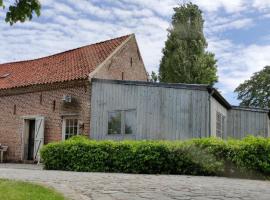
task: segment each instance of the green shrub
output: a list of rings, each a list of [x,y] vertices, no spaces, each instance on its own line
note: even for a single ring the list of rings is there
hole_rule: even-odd
[[[46,169],[79,171],[94,172],[111,172],[134,173],[157,174],[179,174],[202,175],[210,175],[257,178],[265,178],[270,175],[270,140],[265,138],[248,137],[242,140],[223,140],[215,138],[194,139],[186,141],[98,141],[90,140],[85,137],[78,136],[65,141],[57,143],[51,143],[43,147],[41,151],[41,156]]]
[[[223,176],[238,177],[242,177],[263,179],[267,179],[270,175],[270,139],[261,137],[249,136],[241,140],[231,139],[227,140],[223,140],[215,138],[211,138],[197,139],[192,140],[193,143],[200,148],[209,150],[218,160],[224,162],[223,169],[224,169],[222,174]]]
[[[270,139],[268,139],[260,137],[247,137],[240,142],[237,148],[234,148],[234,153],[231,158],[234,163],[242,169],[243,169],[247,172],[249,176],[257,176],[261,175],[266,176],[270,176]]]

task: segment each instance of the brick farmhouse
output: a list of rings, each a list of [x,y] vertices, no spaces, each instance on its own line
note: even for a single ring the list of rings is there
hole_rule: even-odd
[[[63,140],[75,134],[84,134],[89,135],[90,131],[91,87],[91,79],[95,78],[125,80],[147,80],[147,73],[139,51],[135,37],[133,34],[78,48],[43,58],[31,60],[10,63],[0,64],[0,144],[8,146],[7,160],[14,161],[38,160],[38,152],[42,145],[55,141]]]

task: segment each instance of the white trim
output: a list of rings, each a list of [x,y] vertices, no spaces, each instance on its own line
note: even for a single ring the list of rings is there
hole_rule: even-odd
[[[67,113],[63,114],[60,114],[61,117],[74,117],[79,116],[79,113]]]
[[[40,115],[25,115],[27,116],[22,116],[20,117],[24,120],[35,120],[37,118],[44,118],[45,120],[44,116]]]
[[[66,123],[66,119],[63,119],[62,124],[62,139],[64,142],[65,138],[65,129]]]
[[[75,116],[64,116],[62,122],[62,140],[65,141],[65,139],[66,131],[65,133],[66,127],[66,120],[70,119],[77,120],[77,131],[76,135],[79,135],[79,118]]]
[[[44,144],[44,138],[45,122],[45,118],[43,117],[37,117],[35,120],[35,128],[34,151],[34,161],[38,161],[39,164],[40,162],[40,151],[42,147]]]
[[[26,120],[33,120],[37,121],[35,120],[42,118],[44,121],[45,119],[45,117],[40,115],[27,115],[25,116],[21,116],[22,122],[23,124],[21,134],[21,160],[23,161],[28,159],[26,158],[25,157],[25,136],[26,132],[25,134],[26,124]],[[45,131],[45,126],[44,129]],[[44,142],[44,137],[43,140]],[[35,125],[36,127],[36,124]]]

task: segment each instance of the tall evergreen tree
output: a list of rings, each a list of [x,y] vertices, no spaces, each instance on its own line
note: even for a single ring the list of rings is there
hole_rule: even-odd
[[[159,72],[160,82],[185,83],[189,83],[208,84],[212,85],[216,82],[218,78],[216,74],[217,70],[216,61],[214,57],[214,54],[206,51],[207,43],[203,33],[203,27],[204,21],[202,17],[202,11],[198,7],[198,6],[191,3],[187,3],[173,9],[175,12],[172,18],[172,27],[168,31],[168,37],[163,50],[163,57],[160,64]]]

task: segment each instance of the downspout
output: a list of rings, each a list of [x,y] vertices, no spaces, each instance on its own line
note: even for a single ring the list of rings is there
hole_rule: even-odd
[[[209,87],[209,91],[210,89],[209,94],[208,100],[209,102],[209,134],[208,132],[209,135],[207,136],[211,137],[211,131],[212,133],[211,124],[211,98],[214,92],[214,91],[212,87]]]

